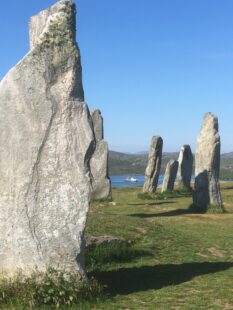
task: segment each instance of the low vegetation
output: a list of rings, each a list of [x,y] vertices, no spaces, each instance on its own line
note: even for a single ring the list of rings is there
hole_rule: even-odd
[[[55,270],[49,267],[46,273],[36,271],[29,277],[25,277],[20,272],[12,279],[2,278],[0,282],[0,309],[38,309],[43,306],[49,309],[54,308],[71,307],[72,305],[76,305],[88,300],[91,301],[96,300],[101,297],[102,291],[102,287],[93,279],[88,280],[81,279],[79,275]]]
[[[181,309],[185,310],[200,309],[233,309],[232,279],[233,278],[233,183],[222,183],[222,192],[226,213],[217,214],[211,211],[205,214],[194,214],[190,208],[192,201],[192,193],[181,191],[146,196],[141,194],[141,188],[113,189],[113,202],[103,201],[94,201],[91,206],[86,230],[86,234],[90,236],[110,236],[131,242],[107,243],[101,244],[88,248],[86,253],[87,273],[90,282],[80,285],[80,278],[62,277],[53,270],[49,271],[40,284],[33,277],[22,283],[22,278],[12,282],[2,282],[0,286],[0,303],[1,309],[41,309],[45,310],[55,308],[78,310],[103,309],[113,310],[124,309],[154,309],[158,310]]]

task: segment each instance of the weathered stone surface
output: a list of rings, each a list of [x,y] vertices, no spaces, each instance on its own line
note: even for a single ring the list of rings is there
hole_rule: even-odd
[[[104,138],[103,120],[103,118],[100,110],[96,109],[91,113],[91,115],[92,119],[94,128],[95,136],[97,142],[103,140]]]
[[[93,125],[96,141],[96,148],[94,153],[91,159],[90,165],[92,177],[92,199],[111,199],[111,183],[108,172],[108,146],[107,142],[103,140],[104,136],[103,123],[103,118],[100,110],[95,109],[91,114]]]
[[[156,191],[158,184],[159,175],[160,175],[162,157],[163,141],[161,137],[159,136],[153,136],[152,139],[151,146],[148,158],[148,162],[147,167],[145,173],[145,181],[143,189],[143,192],[146,193],[146,192],[151,193]]]
[[[162,192],[167,191],[173,191],[174,187],[175,180],[176,180],[179,163],[177,160],[170,160],[167,165],[166,169],[162,186]]]
[[[183,147],[181,149],[178,160],[179,164],[179,166],[177,176],[178,180],[177,181],[179,187],[181,188],[185,188],[188,190],[190,190],[190,186],[192,174],[193,164],[193,155],[191,149],[192,148],[188,145],[183,145]]]
[[[203,124],[198,138],[197,140],[197,144],[195,160],[195,191],[193,197],[193,201],[195,206],[200,209],[205,209],[209,203],[216,207],[221,208],[222,204],[219,182],[220,160],[220,150],[221,146],[220,139],[218,124],[218,119],[215,115],[211,113],[207,113],[204,118]]]
[[[26,274],[37,266],[39,270],[44,270],[46,266],[81,272],[83,268],[83,235],[89,203],[90,195],[89,161],[94,148],[94,134],[90,114],[87,106],[83,101],[84,97],[82,83],[80,56],[75,39],[75,7],[71,0],[62,0],[49,9],[32,18],[30,23],[31,41],[31,50],[6,76],[0,83],[0,204],[1,208],[0,217],[0,270],[12,273],[19,268]]]
[[[92,196],[91,194],[92,199],[111,199],[111,184],[110,179],[108,175],[108,145],[106,141],[102,140],[98,142],[97,142],[95,151],[91,159],[91,165],[90,163],[92,178]]]

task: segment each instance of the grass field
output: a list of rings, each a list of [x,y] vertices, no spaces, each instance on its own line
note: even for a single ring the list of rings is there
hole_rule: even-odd
[[[225,183],[222,187],[222,193],[227,214],[192,214],[187,210],[192,201],[191,196],[187,194],[180,195],[179,197],[160,200],[142,200],[137,198],[141,188],[131,189],[113,189],[113,196],[115,204],[93,202],[89,215],[86,233],[97,236],[106,235],[121,237],[134,241],[133,245],[127,250],[125,256],[120,249],[118,258],[115,249],[101,248],[98,253],[88,253],[96,257],[88,267],[89,275],[94,277],[106,287],[106,300],[91,305],[89,309],[233,309],[233,184]]]
[[[186,193],[180,194],[175,197],[160,197],[160,199],[139,199],[141,188],[119,189],[113,189],[113,202],[93,202],[90,209],[86,231],[86,234],[94,236],[112,236],[126,239],[131,241],[130,245],[124,243],[106,244],[87,251],[86,255],[88,276],[97,279],[100,284],[104,286],[104,295],[94,302],[84,303],[70,308],[74,310],[101,309],[122,309],[126,310],[137,309],[188,309],[233,309],[233,184],[225,183],[221,185],[226,213],[220,214],[192,214],[188,209],[192,201],[191,195]],[[20,309],[20,307],[5,307],[1,309]],[[47,307],[42,309],[52,309]]]

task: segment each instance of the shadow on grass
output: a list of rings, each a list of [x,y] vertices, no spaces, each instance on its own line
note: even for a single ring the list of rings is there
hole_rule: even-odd
[[[148,202],[142,203],[134,203],[126,204],[129,206],[146,206],[144,205],[149,206],[154,206],[166,204],[173,204],[177,202],[174,201],[163,201],[165,202],[160,202],[146,203]]]
[[[106,264],[117,263],[131,262],[139,258],[146,257],[152,257],[153,255],[151,252],[136,248],[134,245],[125,244],[120,242],[114,242],[112,243],[99,245],[95,247],[86,250],[85,257],[86,264],[88,269],[97,269],[102,266]]]
[[[233,186],[229,187],[226,187],[221,190],[233,190]]]
[[[177,210],[166,211],[168,212],[156,213],[139,213],[127,215],[131,217],[146,218],[163,217],[178,216],[188,214],[192,214],[193,212],[191,210],[187,209],[175,209]]]
[[[131,293],[150,290],[152,289],[157,290],[167,286],[178,285],[185,282],[191,281],[194,277],[202,275],[211,274],[227,270],[233,266],[233,263],[221,262],[212,263],[208,262],[201,263],[186,263],[178,265],[171,264],[151,266],[144,266],[137,268],[125,268],[117,270],[100,272],[102,271],[91,272],[90,276],[92,276],[103,285],[107,287],[107,292],[111,295],[126,295]]]
[[[191,197],[192,195],[192,191],[182,190],[173,190],[175,191],[170,191],[151,193],[153,194],[147,193],[138,193],[137,198],[143,200],[163,200],[180,198]]]
[[[188,209],[177,209],[169,211],[158,213],[141,213],[129,214],[128,216],[132,217],[145,218],[167,217],[178,216],[189,214],[220,214],[227,213],[223,205],[221,208],[217,208],[213,206],[209,205],[204,208],[199,208],[192,204],[193,205],[190,205]]]

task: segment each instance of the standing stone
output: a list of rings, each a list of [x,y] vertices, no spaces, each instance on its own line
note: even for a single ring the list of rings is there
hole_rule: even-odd
[[[91,170],[92,178],[92,199],[111,199],[111,184],[110,179],[108,173],[108,146],[107,142],[103,140],[104,136],[103,125],[103,118],[101,114],[100,110],[94,110],[91,114],[92,118],[95,135],[96,141],[96,148],[91,160],[90,166]]]
[[[103,118],[100,110],[96,109],[92,111],[91,115],[93,123],[94,130],[95,134],[95,137],[97,142],[103,140],[104,138],[103,120]]]
[[[188,190],[190,190],[191,186],[190,186],[192,174],[193,164],[193,155],[191,149],[189,145],[183,145],[183,146],[181,149],[178,160],[179,164],[178,173],[177,172],[178,182],[177,181],[179,189],[180,188],[184,188]]]
[[[152,139],[150,151],[148,158],[148,162],[147,167],[145,173],[145,181],[143,189],[144,194],[145,193],[151,193],[156,191],[158,185],[158,181],[161,169],[162,153],[163,145],[163,141],[161,137],[159,136],[153,136]]]
[[[211,113],[207,113],[204,118],[203,124],[198,138],[197,140],[197,144],[195,160],[196,167],[195,170],[195,191],[193,196],[193,200],[194,204],[197,208],[202,210],[206,210],[208,203],[218,208],[222,208],[222,201],[221,197],[219,181],[220,163],[220,138],[218,124],[218,119],[215,115]]]
[[[167,191],[173,191],[174,187],[175,180],[176,180],[179,163],[177,160],[170,160],[167,165],[166,169],[162,186],[162,192]]]
[[[30,24],[31,48],[29,52],[6,76],[0,83],[0,204],[1,208],[0,217],[0,269],[5,272],[13,273],[20,268],[26,275],[36,267],[42,271],[48,266],[74,272],[83,271],[83,236],[89,204],[90,194],[89,161],[94,149],[94,140],[93,129],[90,115],[87,105],[83,102],[84,98],[79,50],[76,43],[75,6],[71,0],[61,0],[49,9],[32,18]]]

